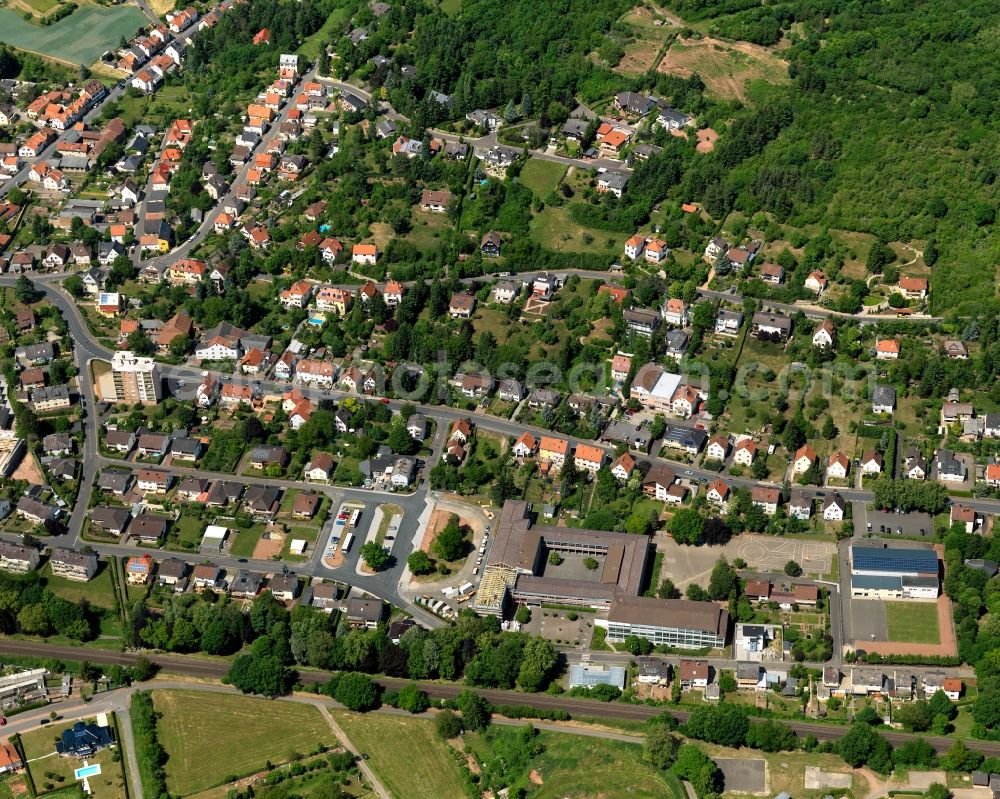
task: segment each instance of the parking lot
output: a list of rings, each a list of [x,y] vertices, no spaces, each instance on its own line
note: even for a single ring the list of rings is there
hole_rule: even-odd
[[[867,509],[867,503],[855,502],[853,506],[855,511],[854,516],[855,535],[862,536],[869,534],[877,536],[882,535],[888,536],[895,535],[910,537],[927,537],[933,535],[933,520],[929,514],[916,512],[908,513],[894,513]]]
[[[345,552],[343,548],[349,534],[356,529],[356,525],[352,527],[351,522],[354,512],[358,511],[357,523],[362,523],[366,515],[369,515],[364,504],[356,502],[345,502],[340,505],[336,515],[331,517],[329,524],[330,533],[323,554],[323,563],[329,568],[336,568],[343,564]]]

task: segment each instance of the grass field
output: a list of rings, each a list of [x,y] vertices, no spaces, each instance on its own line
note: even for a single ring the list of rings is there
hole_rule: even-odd
[[[336,41],[336,32],[344,25],[351,13],[349,8],[345,7],[332,10],[324,24],[318,31],[305,39],[297,51],[311,60],[317,57],[323,42]]]
[[[526,772],[511,788],[524,788],[531,799],[589,799],[594,796],[603,799],[630,799],[655,798],[685,799],[685,791],[677,778],[668,773],[657,771],[642,761],[641,747],[636,744],[547,732],[539,733],[538,739],[546,750],[528,764],[542,780],[540,785],[533,783]],[[490,744],[480,736],[466,736],[481,761],[490,758]],[[517,736],[517,728],[495,728],[494,735]]]
[[[24,20],[10,9],[0,9],[0,40],[14,47],[38,53],[72,65],[90,64],[97,60],[106,51],[117,47],[122,37],[129,38],[144,24],[146,18],[136,6],[124,5],[111,8],[89,5],[82,7],[67,17],[49,26],[36,26]]]
[[[183,796],[202,791],[229,780],[231,776],[247,774],[264,767],[267,762],[278,764],[314,751],[319,743],[334,744],[337,740],[317,709],[306,705],[274,702],[258,698],[180,690],[154,690],[153,699],[157,712],[162,714],[157,726],[160,740],[168,755],[167,784],[170,793]]]
[[[888,635],[890,641],[904,643],[941,644],[936,602],[886,602],[886,608]]]
[[[619,234],[582,227],[571,219],[566,207],[546,206],[541,213],[533,216],[530,225],[530,235],[542,248],[552,251],[582,252],[586,253],[613,254],[617,252],[616,238]]]
[[[438,738],[430,720],[369,714],[365,715],[340,711],[332,713],[355,748],[369,755],[369,765],[391,794],[409,799],[436,799],[465,796],[465,792],[459,769],[448,746]]]
[[[59,791],[75,784],[73,770],[83,764],[77,758],[65,758],[54,755],[56,740],[75,722],[65,722],[22,734],[22,743],[29,763],[32,778],[40,795],[46,795],[51,791]],[[121,763],[113,760],[115,749],[105,749],[86,761],[91,765],[97,764],[101,766],[101,774],[89,780],[94,799],[127,799]]]
[[[527,161],[520,174],[520,181],[539,197],[544,197],[555,189],[565,174],[567,167],[561,164],[536,158],[532,158]]]
[[[107,561],[101,561],[97,575],[88,582],[81,582],[53,576],[47,564],[42,574],[47,588],[51,590],[57,595],[73,603],[78,603],[81,599],[85,599],[92,605],[110,609],[116,609],[116,602],[113,586],[113,578],[111,564]]]

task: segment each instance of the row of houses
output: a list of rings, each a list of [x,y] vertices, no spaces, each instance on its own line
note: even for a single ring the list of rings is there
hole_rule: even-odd
[[[752,504],[760,508],[769,516],[774,515],[782,503],[782,492],[778,487],[754,486],[750,491]],[[815,499],[803,491],[793,491],[787,505],[787,512],[790,517],[804,521],[810,519],[814,511]],[[831,491],[823,497],[820,510],[822,518],[826,521],[837,522],[845,519],[847,503],[838,491]],[[727,509],[733,493],[728,483],[719,477],[708,483],[706,490],[706,497],[709,502],[723,510]]]
[[[99,558],[94,554],[61,547],[56,547],[51,550],[48,560],[52,575],[66,579],[84,582],[96,575],[99,569]],[[35,547],[4,541],[0,543],[0,570],[15,573],[27,573],[37,569],[41,561],[41,552]]]

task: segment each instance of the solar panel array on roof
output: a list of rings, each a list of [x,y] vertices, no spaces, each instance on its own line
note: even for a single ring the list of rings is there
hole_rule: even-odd
[[[892,573],[899,572],[938,574],[938,564],[936,551],[929,549],[860,547],[854,546],[852,550],[853,567],[854,571],[868,571]]]

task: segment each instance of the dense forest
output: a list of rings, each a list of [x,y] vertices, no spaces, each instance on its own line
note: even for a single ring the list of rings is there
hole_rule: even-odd
[[[716,213],[732,206],[749,213],[761,210],[773,213],[779,222],[869,232],[887,240],[936,240],[940,255],[931,283],[935,311],[974,304],[991,297],[999,244],[993,230],[996,200],[994,152],[996,123],[992,110],[1000,92],[1000,75],[991,53],[1000,28],[995,4],[941,0],[929,3],[906,0],[884,4],[804,3],[769,5],[766,11],[795,32],[785,34],[792,45],[781,54],[788,59],[792,85],[759,90],[753,94],[753,108],[742,111],[729,128],[727,141],[712,158],[699,161],[687,177],[688,188]],[[681,0],[674,7],[694,18],[715,17],[718,33],[736,35],[732,20],[760,12],[759,6],[743,2],[709,3]]]

